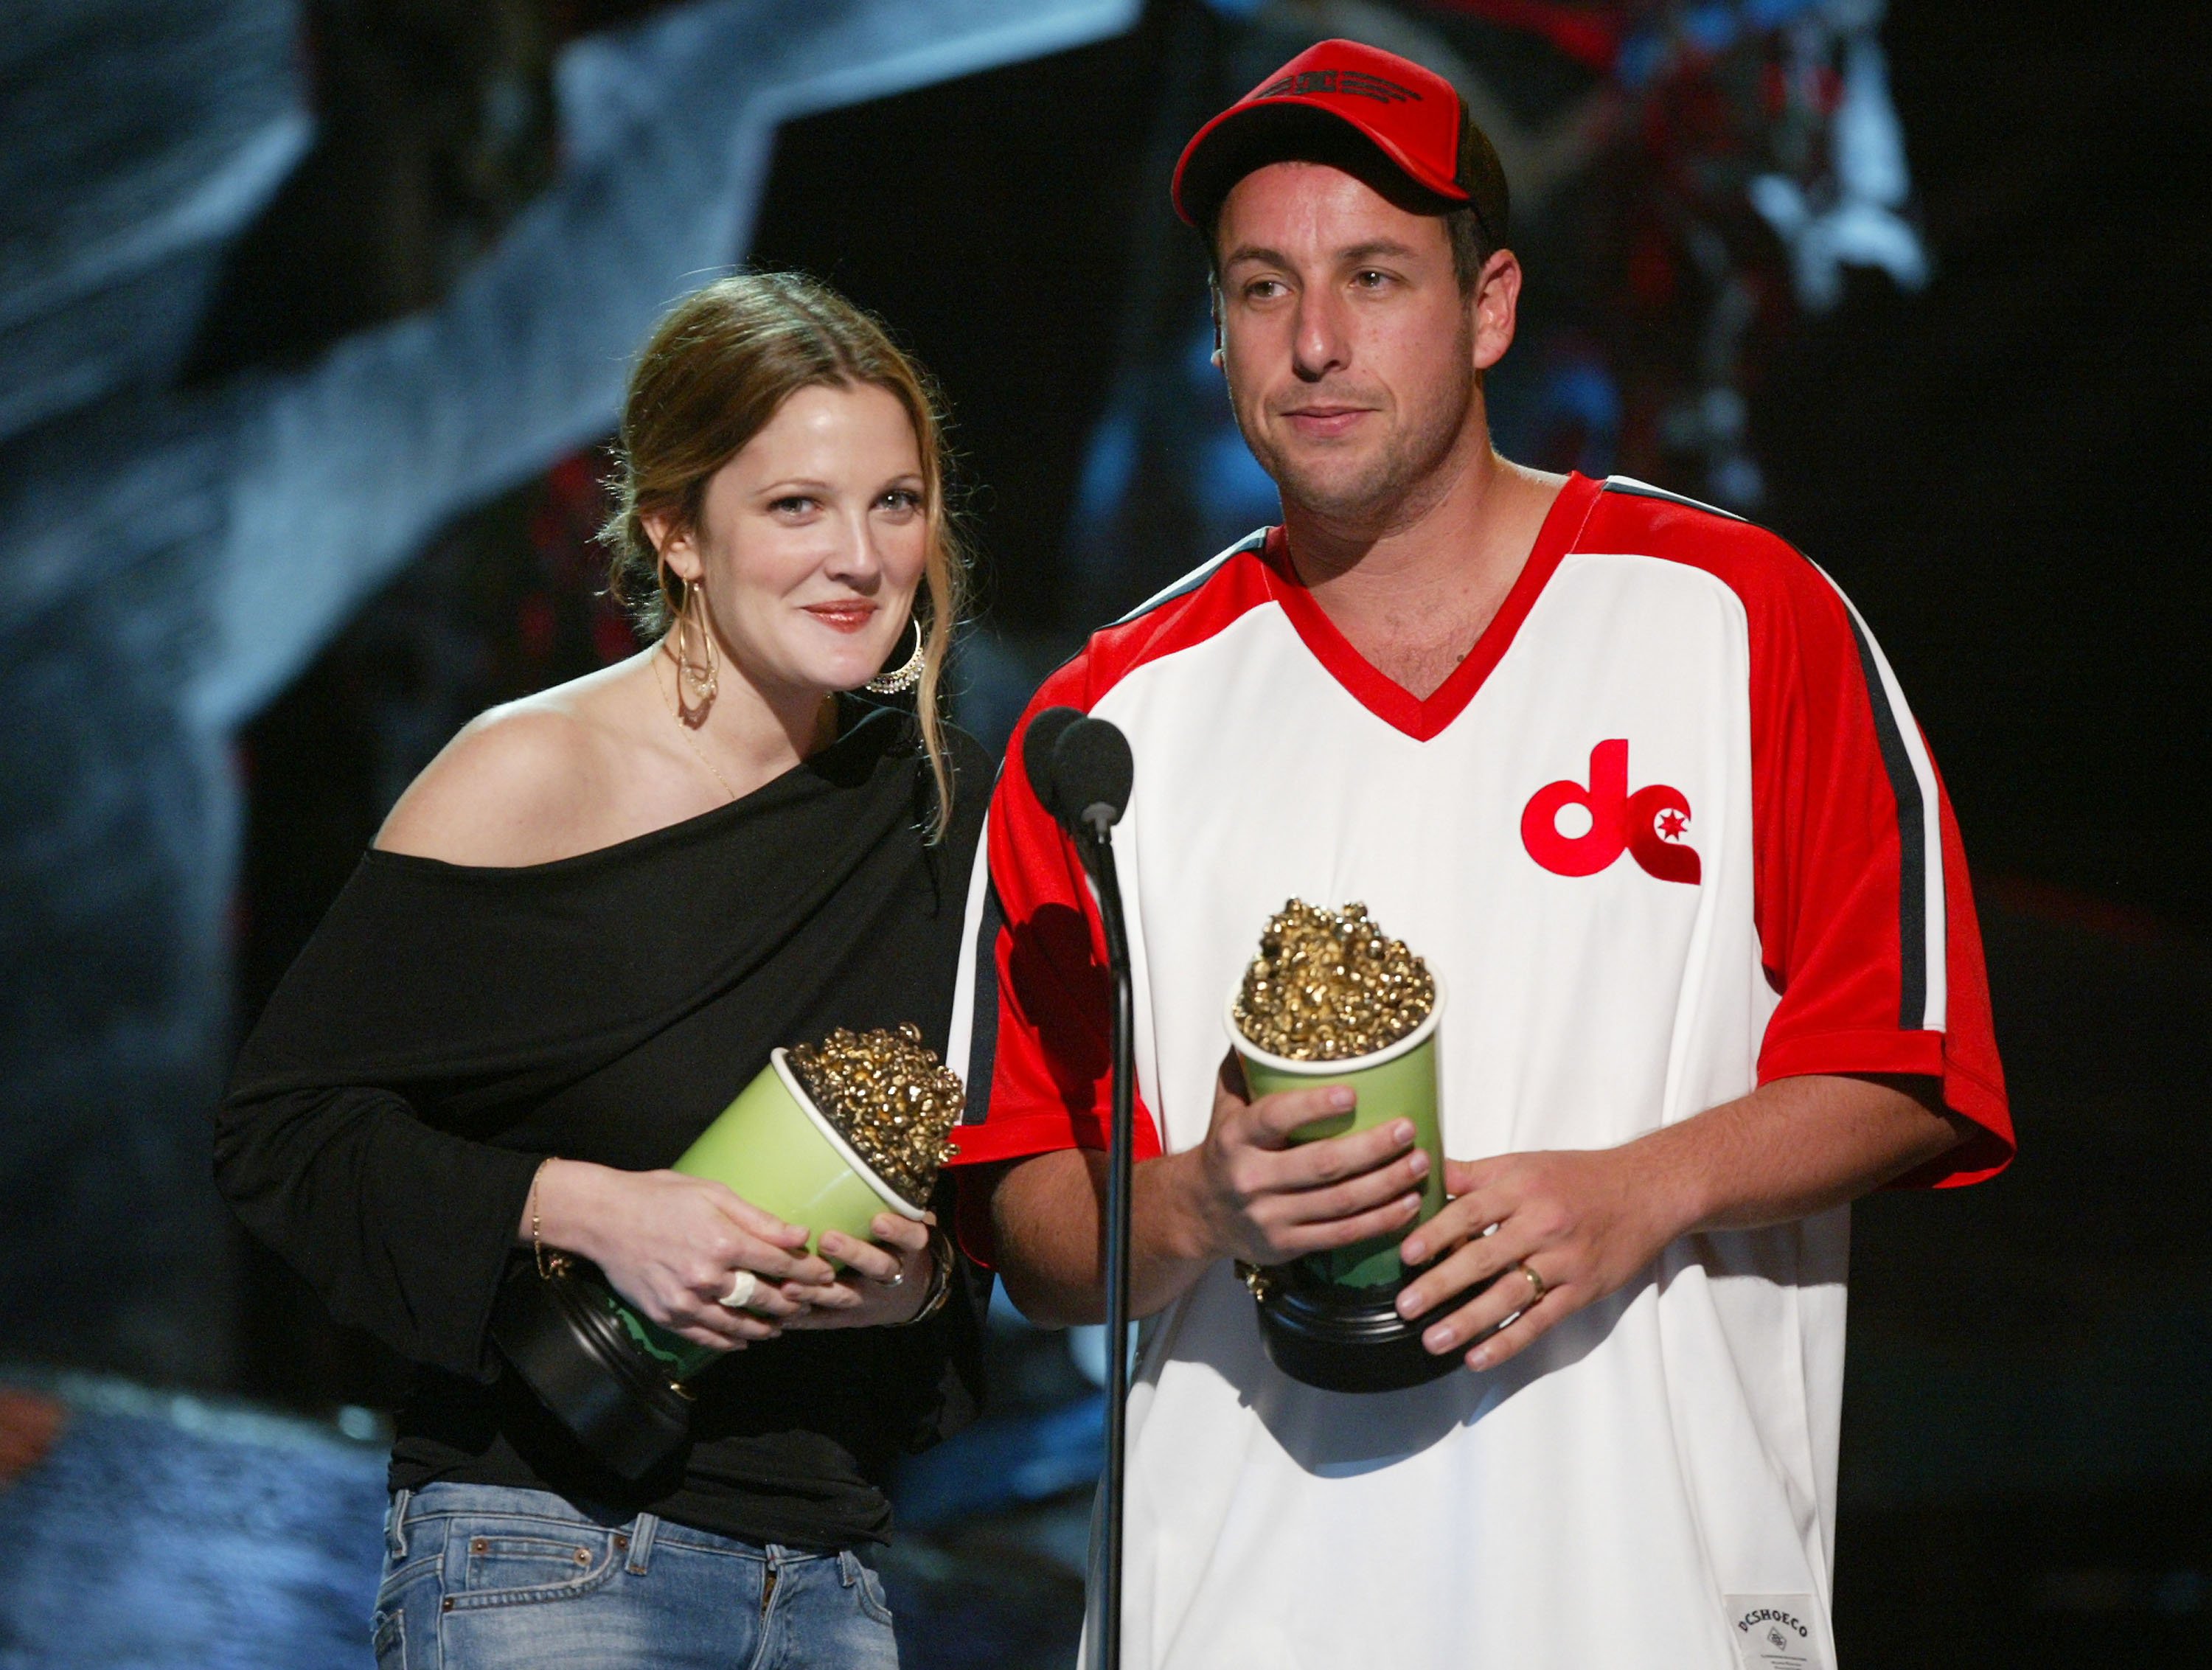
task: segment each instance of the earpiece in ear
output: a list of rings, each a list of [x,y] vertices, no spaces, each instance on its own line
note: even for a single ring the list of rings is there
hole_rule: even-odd
[[[1224,362],[1224,351],[1218,344],[1210,354],[1211,363],[1218,369],[1223,368]]]

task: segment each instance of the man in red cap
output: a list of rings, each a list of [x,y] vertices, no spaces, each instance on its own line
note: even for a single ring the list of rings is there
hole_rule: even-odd
[[[1536,473],[1492,450],[1482,378],[1510,345],[1522,280],[1498,161],[1447,82],[1387,52],[1334,40],[1306,52],[1200,132],[1176,171],[1176,204],[1206,240],[1228,392],[1246,440],[1281,489],[1283,525],[1258,532],[1091,642],[1035,699],[1109,717],[1130,736],[1138,775],[1117,843],[1135,964],[1139,1113],[1132,1296],[1148,1324],[1131,1406],[1124,1649],[1136,1665],[1826,1667],[1850,1199],[1883,1183],[1966,1184],[2002,1168],[2013,1147],[1964,855],[1929,749],[1872,635],[1826,576],[1770,533],[1637,482]],[[1097,1321],[1108,1028],[1102,934],[1078,859],[1017,770],[996,789],[956,1025],[978,1122],[962,1128],[964,1237],[1039,1321]],[[1266,922],[1289,896],[1328,908],[1358,901],[1435,969],[1445,1207],[1416,1223],[1427,1166],[1407,1122],[1293,1145],[1291,1130],[1346,1107],[1343,1091],[1247,1096],[1223,1052],[1222,1013]],[[1367,1395],[1318,1389],[1278,1369],[1236,1264],[1269,1266],[1386,1234],[1420,1274],[1396,1301],[1445,1375]]]

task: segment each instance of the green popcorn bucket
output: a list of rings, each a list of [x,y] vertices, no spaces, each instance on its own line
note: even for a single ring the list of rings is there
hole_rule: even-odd
[[[1431,1315],[1408,1321],[1396,1313],[1396,1297],[1414,1277],[1404,1268],[1397,1248],[1413,1225],[1340,1249],[1313,1254],[1276,1267],[1239,1266],[1257,1303],[1262,1340],[1275,1367],[1301,1382],[1330,1391],[1364,1393],[1399,1389],[1441,1377],[1459,1365],[1458,1353],[1430,1354],[1420,1344],[1420,1333],[1443,1309],[1457,1308],[1470,1295],[1459,1295]],[[1431,971],[1437,994],[1428,1016],[1407,1035],[1367,1055],[1332,1060],[1300,1060],[1273,1054],[1246,1040],[1235,1020],[1236,990],[1224,1010],[1228,1032],[1254,1098],[1280,1091],[1348,1084],[1358,1093],[1354,1109],[1305,1124],[1292,1134],[1293,1142],[1316,1141],[1409,1119],[1430,1163],[1415,1223],[1428,1221],[1445,1205],[1437,1054],[1437,1031],[1445,1003],[1444,982]]]
[[[504,1282],[492,1323],[493,1338],[505,1358],[556,1418],[599,1460],[626,1479],[640,1480],[675,1457],[688,1439],[690,1396],[684,1383],[727,1354],[664,1330],[624,1302],[588,1262],[560,1254],[544,1278],[529,1263],[519,1263]],[[809,1251],[817,1251],[821,1233],[833,1230],[866,1242],[877,1216],[887,1212],[917,1222],[926,1216],[877,1175],[814,1104],[778,1048],[769,1063],[671,1168],[679,1172],[721,1182],[742,1198],[787,1223],[807,1226]]]
[[[784,1049],[773,1050],[769,1063],[672,1167],[678,1172],[722,1182],[739,1196],[785,1222],[809,1227],[808,1250],[817,1251],[821,1232],[834,1230],[858,1240],[869,1241],[873,1218],[886,1212],[918,1222],[926,1215],[878,1178],[815,1105],[793,1073]],[[704,1351],[685,1343],[685,1351]]]

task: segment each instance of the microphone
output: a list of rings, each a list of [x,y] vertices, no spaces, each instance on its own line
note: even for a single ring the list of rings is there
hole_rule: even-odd
[[[1110,722],[1082,714],[1070,707],[1046,708],[1033,719],[1024,740],[1024,763],[1034,792],[1046,809],[1073,833],[1084,829],[1098,839],[1123,816],[1133,786],[1133,761],[1126,736]]]
[[[1060,817],[1069,822],[1082,824],[1100,838],[1123,816],[1133,786],[1133,763],[1130,746],[1123,732],[1109,721],[1087,716],[1067,726],[1052,750]]]
[[[1055,791],[1054,748],[1068,727],[1084,719],[1080,711],[1069,706],[1054,706],[1037,714],[1030,721],[1023,744],[1023,761],[1028,780],[1041,805],[1057,819],[1060,818]]]

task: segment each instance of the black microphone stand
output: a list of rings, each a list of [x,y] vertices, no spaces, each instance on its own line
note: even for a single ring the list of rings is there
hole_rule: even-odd
[[[1111,1030],[1111,1107],[1105,1218],[1105,1319],[1107,1357],[1103,1578],[1097,1662],[1101,1670],[1120,1670],[1127,1401],[1128,1384],[1129,1266],[1133,1122],[1133,996],[1126,924],[1112,846],[1110,817],[1085,813],[1082,853],[1097,885],[1113,990]]]
[[[1111,1104],[1104,1236],[1107,1445],[1101,1609],[1091,1670],[1119,1670],[1123,1564],[1127,1394],[1128,1387],[1129,1261],[1133,1123],[1133,997],[1127,926],[1112,842],[1112,829],[1128,803],[1133,785],[1133,765],[1127,739],[1112,723],[1055,706],[1032,717],[1022,744],[1025,769],[1041,803],[1068,832],[1097,890],[1113,990],[1111,1027]]]

